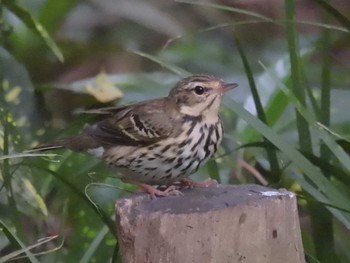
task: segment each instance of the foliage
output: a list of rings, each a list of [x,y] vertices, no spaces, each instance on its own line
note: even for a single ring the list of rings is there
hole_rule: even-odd
[[[0,2],[0,213],[0,262],[20,257],[30,262],[91,262],[120,261],[113,223],[114,217],[114,200],[135,190],[133,186],[121,183],[102,163],[89,156],[65,151],[41,154],[25,151],[39,142],[74,134],[93,119],[77,113],[81,109],[127,103],[166,95],[171,86],[181,77],[198,72],[206,72],[241,85],[225,99],[222,114],[225,125],[225,142],[214,160],[193,177],[199,180],[209,175],[223,183],[258,183],[262,181],[241,169],[240,159],[250,163],[271,186],[286,188],[297,193],[305,252],[309,262],[350,262],[350,165],[348,132],[350,127],[350,120],[347,114],[350,95],[347,87],[350,82],[346,60],[337,54],[348,50],[350,20],[335,6],[323,0],[314,1],[320,16],[319,20],[301,20],[296,17],[295,0],[285,0],[282,19],[244,8],[208,3],[180,1],[173,4],[174,10],[169,11],[156,0],[146,7],[140,2],[130,10],[127,1],[120,1],[111,7],[107,1],[91,1],[87,4],[66,0],[43,0],[39,6],[32,1],[25,3],[4,0]],[[124,94],[123,99],[114,102],[99,101],[90,88],[97,86],[99,91],[113,89],[114,94]],[[97,7],[100,11],[100,24],[84,27],[86,20],[76,12]],[[102,56],[108,65],[111,57],[119,63],[113,68],[105,68],[97,62]],[[115,7],[124,15],[117,21],[111,16]],[[75,15],[81,19],[77,22],[71,22]],[[90,68],[97,68],[92,76]],[[75,26],[81,30],[77,34]]]

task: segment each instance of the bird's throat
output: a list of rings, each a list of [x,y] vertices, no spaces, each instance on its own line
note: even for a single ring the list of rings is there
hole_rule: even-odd
[[[191,106],[182,105],[179,112],[187,116],[191,116],[193,118],[199,118],[207,122],[212,123],[216,123],[218,120],[218,115],[221,99],[216,97],[217,98],[214,98],[206,105],[199,104]]]

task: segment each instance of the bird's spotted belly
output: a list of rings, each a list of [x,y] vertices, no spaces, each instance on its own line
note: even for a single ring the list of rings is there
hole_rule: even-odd
[[[134,181],[150,184],[169,184],[187,177],[191,174],[195,172],[208,161],[211,156],[215,153],[221,141],[223,131],[221,121],[214,124],[204,124],[197,123],[192,129],[188,128],[176,138],[170,138],[143,148],[139,148],[123,159],[123,165],[113,164],[117,166],[127,167],[130,172],[124,175],[124,179]]]

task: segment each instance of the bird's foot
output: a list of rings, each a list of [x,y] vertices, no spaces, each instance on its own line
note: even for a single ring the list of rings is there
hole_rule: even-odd
[[[160,190],[150,185],[146,184],[140,184],[140,187],[146,192],[150,194],[151,198],[151,199],[155,199],[158,196],[175,196],[182,195],[184,194],[180,191],[179,191],[177,186],[172,185],[168,187],[164,190]]]
[[[196,182],[190,179],[186,178],[184,179],[182,179],[179,183],[180,186],[186,187],[191,189],[195,187],[202,187],[217,186],[218,184],[218,182],[214,179],[209,178],[201,182]]]

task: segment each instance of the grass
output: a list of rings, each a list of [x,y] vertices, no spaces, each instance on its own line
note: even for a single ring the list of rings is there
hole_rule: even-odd
[[[220,14],[209,23],[199,23],[196,30],[185,29],[185,33],[150,51],[133,47],[128,49],[133,58],[153,73],[107,75],[125,94],[122,103],[165,95],[171,86],[181,77],[187,76],[192,72],[207,72],[239,83],[240,87],[231,94],[245,93],[245,99],[240,101],[232,97],[226,98],[222,113],[226,132],[224,142],[217,157],[196,175],[197,179],[209,176],[219,181],[239,183],[256,182],[249,174],[239,178],[231,177],[241,157],[259,170],[271,186],[285,188],[297,192],[300,215],[311,223],[301,226],[306,258],[311,262],[349,262],[350,208],[350,159],[347,148],[349,144],[347,133],[350,129],[350,119],[346,117],[347,108],[339,103],[349,92],[343,88],[350,80],[346,70],[335,64],[332,54],[338,43],[348,36],[350,20],[330,3],[322,0],[315,1],[323,11],[323,21],[301,21],[296,19],[295,0],[284,0],[284,19],[274,19],[254,11],[218,4],[177,1],[176,5],[185,12],[186,8],[205,10],[213,16]],[[120,262],[114,226],[114,199],[129,193],[133,188],[115,179],[113,172],[89,157],[65,151],[54,154],[37,155],[25,152],[34,141],[44,141],[50,138],[75,133],[90,119],[70,115],[70,128],[64,131],[54,129],[47,124],[56,120],[47,115],[42,95],[54,89],[50,83],[44,88],[29,77],[32,73],[37,77],[44,72],[54,72],[58,64],[49,64],[53,56],[62,61],[62,54],[67,54],[65,60],[72,64],[79,55],[69,55],[80,49],[78,45],[57,42],[51,37],[74,6],[70,1],[57,2],[48,0],[38,12],[39,21],[23,6],[6,1],[0,2],[0,34],[0,79],[2,87],[0,95],[0,209],[5,212],[0,216],[0,262],[23,255],[30,262],[99,262],[107,257],[113,262]],[[262,33],[265,42],[258,47],[248,41],[241,32],[253,26],[274,26],[286,36],[275,42]],[[92,107],[91,99],[87,99],[86,84],[93,83],[94,78],[63,85],[65,91],[72,90],[71,97],[78,96],[84,107]],[[22,21],[28,32],[24,33],[14,27],[12,35],[7,32],[10,24],[5,12],[12,12]],[[311,39],[299,30],[300,25],[308,25],[320,30]],[[32,68],[27,60],[32,56],[41,57],[43,63]],[[92,53],[96,50],[96,42],[86,44],[83,52]],[[29,234],[23,220],[35,227]],[[123,46],[128,37],[126,33],[117,45]],[[60,240],[43,239],[49,233]],[[234,20],[236,13],[248,19]],[[27,41],[34,36],[38,37],[35,42]],[[228,20],[222,21],[220,16],[229,16]],[[133,28],[135,24],[126,24],[127,29]],[[44,55],[37,50],[45,50]],[[141,34],[132,37],[142,38]],[[59,84],[55,89],[61,91]],[[250,89],[245,89],[246,82]]]

